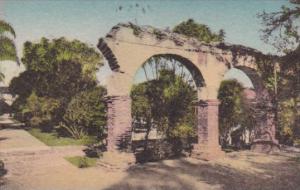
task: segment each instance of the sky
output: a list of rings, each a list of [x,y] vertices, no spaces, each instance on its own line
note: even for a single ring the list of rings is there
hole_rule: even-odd
[[[225,41],[234,44],[239,44],[257,49],[265,53],[276,53],[274,49],[260,40],[262,26],[257,15],[263,11],[269,12],[278,11],[282,5],[290,6],[287,0],[184,0],[141,0],[137,1],[131,0],[0,0],[0,18],[10,23],[15,29],[17,36],[15,40],[17,46],[19,58],[22,57],[22,49],[24,41],[37,41],[42,37],[51,38],[58,38],[63,36],[69,39],[78,39],[91,45],[96,48],[97,43],[99,38],[104,36],[115,25],[121,22],[132,22],[142,25],[150,25],[160,28],[172,27],[181,22],[189,18],[193,18],[197,22],[208,25],[212,30],[216,32],[221,29],[225,30],[226,36]],[[7,62],[1,63],[1,69],[7,73],[6,80],[6,84],[15,75],[19,73],[22,67],[13,66]],[[98,74],[101,79],[110,74],[107,64]],[[140,8],[135,8],[138,2]],[[141,11],[144,7],[145,12]]]

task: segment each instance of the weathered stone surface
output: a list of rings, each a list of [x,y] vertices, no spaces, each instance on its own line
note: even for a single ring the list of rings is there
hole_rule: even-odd
[[[224,154],[221,150],[219,143],[219,139],[218,118],[218,111],[219,101],[215,99],[211,99],[204,102],[205,101],[200,101],[198,105],[198,144],[194,145],[194,148],[192,154],[193,157],[199,158],[207,160],[214,158],[217,158],[224,155]]]
[[[167,55],[172,56],[177,59],[184,60],[190,64],[186,64],[192,72],[198,88],[198,100],[203,100],[206,104],[199,107],[198,135],[199,141],[195,148],[193,155],[196,157],[203,156],[208,158],[215,157],[212,155],[222,155],[218,142],[218,105],[217,101],[219,87],[224,78],[225,73],[231,68],[235,67],[243,71],[250,79],[254,85],[255,95],[254,101],[259,102],[258,105],[269,104],[270,98],[257,71],[257,66],[256,61],[267,56],[256,50],[238,45],[233,45],[222,43],[210,44],[206,44],[195,39],[186,37],[166,30],[160,30],[150,26],[137,26],[130,23],[128,24],[119,24],[113,27],[106,37],[99,40],[98,48],[103,53],[109,64],[113,73],[109,79],[107,84],[108,94],[111,97],[108,106],[108,150],[112,151],[128,145],[126,141],[130,141],[131,122],[131,101],[129,96],[136,72],[148,59],[156,55]],[[261,139],[276,144],[275,135],[275,126],[266,107],[262,109],[268,115],[261,118],[257,125],[260,131],[256,133],[257,135],[256,139]],[[266,130],[270,136],[262,135]],[[197,82],[197,79],[203,79],[203,82]],[[259,143],[255,143],[255,147],[259,147]]]

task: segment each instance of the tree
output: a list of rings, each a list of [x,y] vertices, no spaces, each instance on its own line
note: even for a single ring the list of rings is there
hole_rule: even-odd
[[[24,43],[23,58],[21,59],[27,70],[30,70],[38,72],[47,72],[52,73],[56,71],[58,66],[63,62],[74,62],[80,64],[81,66],[84,77],[95,79],[95,71],[97,71],[98,67],[103,65],[102,58],[99,53],[96,52],[94,48],[89,47],[88,45],[77,40],[69,41],[64,38],[55,39],[51,41],[45,38],[42,38],[39,43],[32,43],[28,41]]]
[[[218,99],[220,100],[219,113],[219,127],[221,143],[222,146],[225,147],[229,144],[229,139],[232,135],[233,131],[237,138],[240,138],[245,131],[246,130],[253,131],[255,124],[254,109],[251,104],[243,94],[244,89],[240,83],[235,80],[226,80],[221,83],[219,90]]]
[[[173,32],[185,35],[185,36],[195,38],[202,42],[210,43],[211,42],[223,42],[225,37],[225,33],[224,30],[220,30],[218,34],[211,32],[211,31],[208,26],[201,24],[200,24],[196,22],[192,19],[188,19],[187,21],[182,22],[173,28]]]
[[[146,129],[145,138],[146,143],[144,147],[144,151],[148,150],[147,143],[149,133],[152,129],[156,128],[160,135],[167,140],[179,138],[189,138],[195,136],[196,116],[194,112],[194,103],[196,99],[196,92],[189,84],[182,80],[180,76],[176,75],[174,71],[165,69],[161,69],[158,74],[158,78],[134,86],[131,92],[132,104],[132,114],[134,123],[136,128],[142,128]]]
[[[300,85],[300,60],[299,62],[300,48],[299,42],[300,38],[299,28],[300,8],[300,0],[290,0],[291,6],[288,7],[282,6],[281,11],[268,13],[264,12],[259,15],[265,28],[263,31],[262,39],[267,43],[269,43],[275,47],[279,52],[287,54],[277,60],[280,62],[280,71],[278,75],[275,71],[273,77],[268,77],[271,79],[273,78],[277,87],[275,95],[274,102],[277,108],[275,112],[277,124],[277,137],[280,141],[280,143],[285,143],[292,144],[293,141],[300,136],[300,128],[299,124],[300,112],[299,108],[300,102]],[[268,69],[266,70],[262,70],[263,74],[271,72]]]
[[[24,112],[24,108],[28,106],[28,99],[33,93],[39,98],[53,99],[59,102],[59,106],[55,112],[51,112],[51,126],[53,127],[63,120],[63,117],[69,103],[74,96],[80,92],[90,90],[96,88],[96,73],[99,67],[103,65],[102,58],[100,54],[95,51],[95,49],[77,40],[69,41],[64,38],[55,39],[50,41],[43,37],[38,43],[25,42],[24,46],[24,50],[22,61],[25,66],[26,70],[17,77],[12,80],[9,88],[12,93],[18,96],[13,106],[18,114],[22,116]],[[27,115],[31,116],[33,115],[28,113],[36,111],[33,109],[27,109],[26,111]],[[23,119],[27,120],[32,118],[25,117]]]
[[[18,62],[18,60],[16,48],[13,40],[16,36],[15,32],[12,26],[8,23],[3,20],[0,20],[0,61],[2,61],[9,60]],[[3,73],[0,70],[0,80],[1,82],[4,78],[5,77]],[[9,38],[9,33],[12,36],[10,37]]]
[[[233,80],[226,80],[228,81],[223,81],[220,86],[218,97],[221,103],[220,102],[219,111],[219,128],[222,146],[226,146],[228,143],[228,139],[234,127],[238,126],[239,125],[241,121],[240,119],[242,114],[241,105],[241,94],[243,89],[242,87],[237,81]]]
[[[299,46],[299,42],[300,38],[299,29],[300,7],[299,0],[291,0],[290,2],[295,5],[291,7],[282,6],[280,11],[268,13],[265,11],[257,16],[262,19],[262,23],[265,27],[262,31],[263,33],[262,38],[265,42],[270,44],[274,46],[279,52],[287,52],[292,50]]]

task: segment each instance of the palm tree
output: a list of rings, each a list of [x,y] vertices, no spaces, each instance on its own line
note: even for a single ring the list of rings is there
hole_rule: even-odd
[[[8,23],[3,20],[0,20],[0,61],[8,60],[15,61],[19,64],[19,61],[17,55],[16,47],[13,40],[16,36],[15,32],[12,26]],[[0,80],[1,82],[4,78],[4,75],[0,70]],[[10,34],[11,36],[11,37],[9,36]]]

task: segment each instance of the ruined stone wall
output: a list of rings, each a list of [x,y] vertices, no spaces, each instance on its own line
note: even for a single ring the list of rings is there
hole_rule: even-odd
[[[204,86],[198,86],[198,99],[206,103],[199,107],[199,115],[198,130],[199,142],[195,150],[197,150],[196,156],[203,155],[203,150],[207,150],[205,154],[207,157],[212,149],[216,154],[220,150],[218,143],[219,134],[218,131],[218,90],[226,72],[233,67],[241,68],[247,74],[254,84],[257,89],[256,93],[257,97],[264,97],[264,93],[262,84],[257,73],[256,55],[262,56],[261,53],[253,49],[235,45],[231,46],[224,44],[205,44],[194,39],[185,37],[171,32],[164,31],[149,27],[144,28],[130,24],[121,24],[112,28],[112,29],[104,39],[100,39],[98,47],[108,61],[113,73],[108,80],[107,88],[110,99],[108,114],[108,130],[109,136],[108,148],[112,150],[122,145],[123,141],[127,138],[131,128],[131,101],[129,96],[137,70],[151,57],[157,55],[163,55],[167,54],[181,57],[191,62],[201,75],[204,80]],[[264,121],[266,127],[271,125],[269,120]]]

